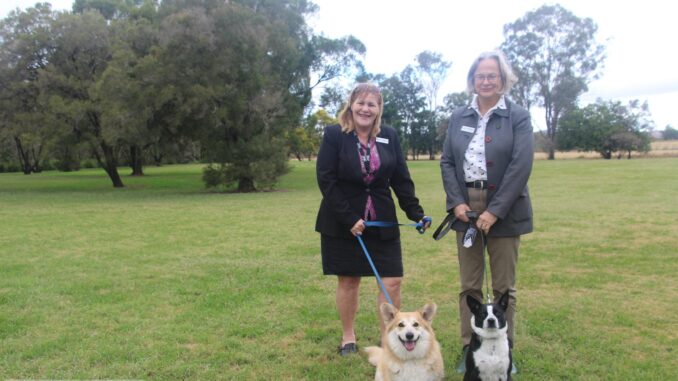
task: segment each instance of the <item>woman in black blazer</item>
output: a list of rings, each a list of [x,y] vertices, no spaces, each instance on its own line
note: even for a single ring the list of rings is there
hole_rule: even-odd
[[[383,100],[379,88],[373,84],[363,83],[355,87],[339,116],[340,125],[326,126],[317,160],[317,180],[323,197],[316,221],[316,229],[321,235],[321,252],[324,275],[338,275],[336,302],[343,329],[343,334],[339,354],[344,355],[357,352],[354,322],[358,307],[359,286],[362,276],[375,276],[355,236],[361,235],[386,288],[396,307],[400,308],[400,289],[403,273],[402,258],[398,227],[365,229],[364,221],[374,220],[397,222],[395,206],[391,193],[392,188],[401,207],[411,221],[422,221],[425,215],[415,195],[415,188],[410,176],[399,142],[396,131],[391,127],[381,126],[381,116],[383,112]],[[385,301],[385,296],[380,292],[377,305]],[[382,320],[381,327],[383,333],[384,325]]]

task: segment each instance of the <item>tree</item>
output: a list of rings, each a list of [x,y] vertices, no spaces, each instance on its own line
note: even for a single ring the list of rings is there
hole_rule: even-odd
[[[325,86],[322,93],[320,97],[319,107],[325,110],[328,114],[337,117],[343,106],[346,99],[346,95],[350,91],[339,84],[336,84],[332,86]]]
[[[121,17],[111,22],[110,26],[112,46],[112,57],[105,71],[97,82],[93,95],[102,106],[102,124],[120,144],[129,147],[129,162],[134,177],[143,175],[144,152],[152,146],[160,143],[166,125],[161,105],[165,99],[158,85],[166,80],[157,77],[158,62],[152,53],[158,42],[157,26],[144,17],[126,18]]]
[[[427,102],[422,94],[422,87],[417,78],[413,67],[408,65],[401,73],[382,80],[380,84],[384,100],[384,113],[382,117],[385,124],[393,126],[400,134],[402,148],[404,152],[410,151],[412,158],[416,160],[420,152],[424,151],[423,130],[425,126],[424,113]]]
[[[440,111],[449,117],[456,108],[468,106],[473,98],[472,95],[464,91],[465,92],[461,92],[451,93],[445,96]]]
[[[196,102],[184,106],[192,128],[198,131],[206,161],[214,163],[206,169],[204,179],[212,185],[217,178],[219,185],[245,192],[271,188],[287,168],[287,154],[286,133],[299,125],[305,108],[310,103],[313,87],[337,77],[365,48],[356,40],[352,38],[334,40],[312,36],[303,17],[315,8],[307,1],[290,0],[269,2],[236,1],[222,2],[207,11],[207,7],[190,7],[171,12],[163,21],[161,62],[171,67],[182,86],[179,92],[191,91]],[[180,1],[161,5],[160,13],[165,14],[164,6],[177,7]],[[312,71],[318,71],[317,79],[312,83]]]
[[[662,138],[665,140],[669,140],[678,139],[678,130],[673,128],[671,125],[667,125],[664,130],[662,134]]]
[[[641,104],[636,100],[629,102],[628,106],[624,106],[620,101],[604,101],[599,99],[596,103],[580,108],[571,111],[564,116],[561,122],[561,130],[558,142],[558,148],[562,150],[576,149],[582,151],[597,151],[604,159],[611,159],[613,152],[626,152],[629,159],[632,151],[649,151],[649,132],[653,126],[649,116],[647,103]]]
[[[41,166],[50,131],[47,127],[47,121],[52,118],[40,105],[40,90],[37,82],[40,72],[47,66],[54,51],[52,40],[52,23],[56,15],[48,3],[38,3],[35,7],[22,11],[12,11],[6,19],[0,21],[0,133],[12,139],[24,174],[41,171]]]
[[[425,51],[418,54],[415,59],[417,62],[416,71],[424,93],[427,100],[428,111],[424,116],[424,144],[429,153],[429,157],[432,161],[435,157],[435,153],[438,149],[437,138],[437,126],[439,119],[437,112],[438,104],[438,94],[444,81],[447,76],[447,72],[451,65],[451,62],[444,61],[441,54],[429,51]]]
[[[587,84],[598,77],[604,58],[604,47],[595,41],[597,26],[592,19],[578,17],[560,5],[545,5],[504,26],[505,40],[501,46],[520,79],[512,92],[516,101],[529,109],[533,105],[544,107],[547,136],[550,142],[548,158],[554,160],[559,121],[563,114],[575,107],[580,95],[587,91]]]
[[[44,96],[49,98],[50,112],[70,127],[80,141],[86,142],[100,166],[104,169],[116,188],[124,186],[117,168],[119,163],[118,152],[119,147],[118,134],[114,127],[103,119],[103,106],[97,97],[95,91],[97,82],[101,79],[111,59],[112,54],[111,37],[109,24],[98,11],[88,10],[81,14],[63,14],[55,21],[53,30],[55,49],[48,66],[41,73],[41,85]]]
[[[443,105],[438,107],[438,112],[440,116],[436,129],[436,139],[439,141],[444,141],[447,130],[450,120],[450,118],[454,110],[460,107],[465,107],[469,105],[473,97],[473,96],[465,91],[462,92],[450,93],[443,98]]]
[[[329,116],[325,109],[320,109],[305,118],[301,126],[295,128],[287,132],[287,139],[290,151],[300,162],[305,156],[309,161],[317,151],[320,145],[322,131],[325,126],[338,123],[337,119]]]

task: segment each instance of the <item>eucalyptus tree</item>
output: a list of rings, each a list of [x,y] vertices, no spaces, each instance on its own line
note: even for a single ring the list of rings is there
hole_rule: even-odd
[[[559,5],[545,5],[504,26],[505,40],[501,46],[519,77],[519,81],[511,93],[516,101],[529,109],[533,105],[544,107],[547,136],[550,141],[548,159],[554,159],[559,121],[563,114],[576,106],[579,96],[588,90],[587,84],[598,77],[605,57],[604,46],[596,42],[597,25],[591,18],[581,18]]]
[[[409,65],[400,73],[382,80],[380,84],[384,99],[384,112],[383,116],[384,122],[396,128],[401,138],[401,144],[405,153],[409,150],[412,158],[416,160],[419,154],[425,150],[424,129],[428,120],[426,112],[426,99],[423,95],[422,84],[418,81],[414,68]]]
[[[47,127],[51,118],[40,105],[40,89],[38,83],[39,74],[48,64],[54,49],[52,41],[52,23],[57,14],[48,3],[39,3],[24,11],[14,10],[4,19],[0,21],[0,133],[13,141],[23,172],[27,174],[41,171],[41,162],[44,158],[51,131]]]
[[[436,128],[439,120],[438,109],[438,95],[452,63],[444,60],[440,53],[428,51],[423,51],[417,55],[415,59],[417,63],[415,67],[417,74],[427,101],[427,116],[426,125],[424,129],[425,141],[425,146],[429,153],[429,158],[434,159],[439,146],[437,137]]]
[[[336,117],[339,113],[343,106],[346,101],[347,95],[349,92],[349,90],[340,84],[333,84],[335,85],[325,86],[320,97],[318,106],[329,114]]]
[[[438,113],[440,117],[437,124],[436,137],[438,141],[444,141],[451,116],[454,110],[460,107],[467,107],[470,103],[473,97],[472,95],[465,91],[461,92],[457,92],[448,94],[443,98],[443,105],[438,107]]]

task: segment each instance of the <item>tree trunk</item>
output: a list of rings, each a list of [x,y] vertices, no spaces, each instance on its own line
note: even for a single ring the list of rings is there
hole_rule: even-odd
[[[136,145],[132,145],[130,148],[130,157],[132,172],[131,176],[144,176],[143,170],[143,166],[142,151],[140,147]]]
[[[556,136],[556,131],[557,119],[555,113],[552,108],[552,106],[547,106],[545,109],[545,113],[547,130],[547,134],[549,143],[548,152],[548,160],[555,160]]]
[[[257,190],[256,189],[254,185],[254,182],[252,178],[240,178],[238,182],[238,192],[245,193],[253,192]]]
[[[19,138],[15,136],[14,139],[23,173],[26,175],[28,175],[32,173],[30,161],[27,152],[23,148],[21,142]]]
[[[125,187],[123,183],[117,169],[117,160],[113,151],[113,148],[109,146],[104,142],[101,142],[100,145],[104,155],[104,160],[103,160],[96,149],[94,149],[94,154],[100,166],[105,170],[112,182],[115,188],[120,188]]]
[[[42,168],[40,163],[40,159],[42,150],[42,146],[40,148],[37,153],[36,153],[34,148],[31,149],[31,152],[33,161],[31,165],[31,168],[34,173],[40,173],[42,172]]]
[[[163,153],[159,149],[154,153],[152,154],[155,166],[159,167],[162,165]]]

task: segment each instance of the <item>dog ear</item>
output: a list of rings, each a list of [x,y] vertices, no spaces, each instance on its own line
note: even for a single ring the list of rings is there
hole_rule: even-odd
[[[481,308],[482,304],[482,303],[470,295],[467,295],[466,299],[467,303],[468,306],[473,314],[474,314]]]
[[[434,303],[428,303],[419,311],[424,319],[425,320],[430,323],[432,322],[434,316],[435,316],[437,309],[437,305]]]
[[[388,303],[382,303],[380,306],[380,310],[382,318],[385,324],[387,324],[394,319],[397,313],[398,313],[398,309],[394,306]]]
[[[498,304],[504,311],[507,311],[509,303],[509,290],[507,290],[501,297]]]

